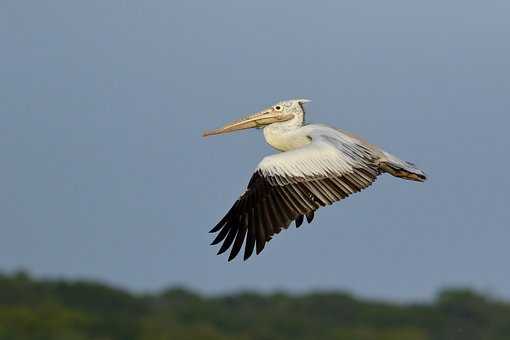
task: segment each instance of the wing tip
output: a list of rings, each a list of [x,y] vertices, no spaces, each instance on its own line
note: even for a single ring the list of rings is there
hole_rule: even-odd
[[[309,224],[313,221],[315,216],[315,212],[313,211],[309,212],[311,213],[306,214],[306,219]]]
[[[304,216],[303,215],[299,215],[295,220],[296,229],[297,228],[299,228],[302,224],[304,220]]]

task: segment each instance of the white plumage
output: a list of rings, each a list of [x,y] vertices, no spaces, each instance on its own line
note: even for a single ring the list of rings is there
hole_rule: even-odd
[[[205,136],[224,133],[253,127],[264,128],[264,136],[267,142],[276,149],[283,152],[265,157],[259,164],[245,192],[235,203],[226,215],[210,232],[219,232],[212,244],[223,243],[218,253],[222,253],[232,246],[229,261],[237,255],[244,242],[245,246],[244,260],[250,257],[255,247],[258,255],[273,235],[278,233],[295,220],[297,228],[302,224],[304,217],[311,222],[317,209],[340,200],[371,185],[381,173],[386,172],[401,178],[417,181],[423,181],[427,178],[424,173],[412,164],[401,160],[378,147],[352,134],[324,125],[314,124],[304,125],[304,111],[303,104],[307,100],[291,100],[278,103],[270,108],[205,134]]]

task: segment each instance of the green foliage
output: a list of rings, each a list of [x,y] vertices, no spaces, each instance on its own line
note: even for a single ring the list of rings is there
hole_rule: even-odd
[[[9,276],[0,275],[0,340],[115,340],[120,339],[163,340],[255,340],[284,339],[393,340],[497,340],[510,339],[510,305],[473,292],[469,290],[451,289],[441,292],[433,303],[418,305],[403,305],[361,300],[347,294],[335,292],[324,292],[297,296],[280,293],[267,295],[247,293],[216,297],[204,297],[182,288],[169,290],[153,295],[137,296],[124,291],[93,282],[38,281],[30,278],[27,274],[21,273]]]

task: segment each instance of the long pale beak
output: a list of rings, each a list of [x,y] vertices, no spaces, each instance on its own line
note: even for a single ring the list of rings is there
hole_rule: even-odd
[[[242,119],[234,121],[220,128],[213,130],[207,131],[203,133],[203,137],[222,134],[245,129],[261,127],[273,123],[287,120],[293,117],[293,115],[285,114],[270,109],[254,114],[250,115]]]

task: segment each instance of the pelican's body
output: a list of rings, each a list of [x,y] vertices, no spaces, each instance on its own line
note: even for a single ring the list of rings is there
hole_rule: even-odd
[[[219,253],[222,253],[232,246],[229,260],[234,259],[245,242],[244,259],[250,257],[255,246],[258,255],[273,235],[278,233],[294,220],[299,228],[305,218],[311,222],[317,209],[340,200],[371,185],[379,175],[385,172],[408,180],[423,181],[427,178],[424,173],[413,165],[398,158],[354,135],[322,124],[304,124],[304,112],[303,104],[307,100],[290,100],[281,102],[263,111],[227,125],[222,128],[206,133],[205,136],[224,133],[253,127],[262,128],[266,142],[281,153],[265,157],[258,166],[250,181],[247,189],[226,215],[210,232],[220,232],[212,244],[224,241]]]

